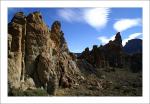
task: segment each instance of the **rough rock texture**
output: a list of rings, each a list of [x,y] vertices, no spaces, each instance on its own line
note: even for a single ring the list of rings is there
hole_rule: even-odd
[[[51,47],[53,47],[52,56],[54,57],[53,60],[53,61],[55,65],[56,74],[57,74],[59,81],[59,86],[66,87],[68,86],[69,88],[72,84],[73,82],[73,78],[74,79],[72,75],[74,75],[74,73],[79,71],[79,70],[76,64],[75,56],[73,54],[69,53],[69,51],[67,45],[67,44],[64,38],[64,34],[62,30],[61,32],[61,25],[59,21],[56,21],[52,24],[51,29],[51,38],[53,42],[53,46]]]
[[[120,32],[118,32],[115,37],[115,40],[114,41],[110,41],[108,44],[104,45],[105,54],[107,55],[106,58],[108,60],[109,64],[109,66],[114,67],[122,67],[122,41],[121,37]]]
[[[68,49],[67,44],[64,38],[64,34],[62,30],[61,29],[61,24],[59,21],[55,21],[52,25],[50,30],[47,26],[44,22],[43,23],[42,16],[39,12],[35,12],[31,13],[27,16],[26,16],[21,12],[15,14],[14,18],[12,20],[8,25],[8,34],[9,32],[8,39],[8,74],[9,78],[8,81],[10,86],[8,87],[14,86],[18,86],[14,88],[18,88],[27,89],[28,85],[34,86],[37,87],[42,87],[51,95],[55,95],[55,92],[59,86],[64,88],[69,87],[70,87],[74,84],[76,80],[75,77],[79,75],[78,74],[79,70],[76,64],[76,57],[75,55],[70,53]],[[27,83],[29,79],[33,79],[30,84],[27,84]]]
[[[142,69],[142,57],[141,53],[133,54],[131,56],[129,52],[129,54],[124,52],[122,44],[122,39],[119,31],[116,35],[114,40],[112,42],[110,39],[109,43],[108,43],[103,46],[98,47],[95,45],[94,45],[92,50],[90,51],[89,52],[89,48],[86,48],[78,58],[83,60],[84,59],[90,64],[94,67],[97,68],[104,68],[112,67],[123,68],[121,67],[127,68],[133,71],[133,72],[137,72]],[[130,47],[131,47],[131,45],[127,46]],[[137,47],[139,48],[142,46]],[[89,70],[88,67],[87,70]],[[108,69],[112,70],[110,68]],[[130,44],[130,41],[129,42]],[[126,49],[126,46],[125,47]]]
[[[94,45],[92,50],[90,52],[88,48],[86,48],[84,52],[83,52],[79,58],[83,59],[83,58],[85,59],[91,64],[95,67],[100,67],[98,68],[110,66],[113,67],[121,67],[122,61],[122,54],[121,56],[122,52],[121,54],[122,50],[122,40],[120,34],[120,32],[118,32],[115,37],[115,40],[114,41],[110,41],[110,42],[103,46],[98,47],[95,45]]]
[[[47,91],[47,92],[52,95],[55,95],[55,92],[57,88],[58,84],[56,73],[53,67],[52,68],[52,63],[49,57],[47,57],[47,55],[43,53],[39,55],[36,60],[36,71],[34,75],[34,79],[36,80],[36,84],[38,84],[38,85],[43,87],[48,90]]]
[[[50,33],[47,27],[42,20],[42,17],[40,13],[39,12],[35,12],[30,14],[27,16],[27,24],[26,28],[27,26],[26,35],[26,54],[25,63],[26,71],[28,72],[25,72],[31,76],[33,75],[35,67],[34,63],[37,56],[43,52],[44,53],[49,53],[48,55],[50,58],[50,46],[49,41]]]
[[[11,86],[15,87],[19,87],[19,85],[21,77],[22,67],[22,63],[24,59],[23,60],[24,52],[24,45],[25,29],[26,19],[23,13],[21,12],[17,13],[16,14],[10,23],[9,22],[8,29],[8,35],[9,33],[8,38],[8,75],[9,73],[8,78],[9,82],[11,85]]]

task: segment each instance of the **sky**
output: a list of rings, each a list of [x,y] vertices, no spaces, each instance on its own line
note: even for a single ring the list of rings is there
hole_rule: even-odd
[[[43,19],[43,20],[49,27],[50,28],[52,24],[55,20],[57,20],[61,22],[61,28],[64,32],[64,36],[68,45],[69,50],[72,52],[79,53],[83,51],[88,46],[91,50],[94,44],[95,45],[104,45],[110,41],[108,40],[114,40],[114,38],[117,32],[121,32],[123,47],[129,39],[130,40],[136,38],[142,39],[143,34],[142,31],[142,8],[8,8],[8,22],[10,22],[16,12],[20,12],[20,11],[24,12],[25,15],[29,15],[27,14],[37,11],[41,12]]]

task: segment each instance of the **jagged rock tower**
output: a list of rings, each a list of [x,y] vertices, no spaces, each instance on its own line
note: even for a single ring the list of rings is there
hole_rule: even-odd
[[[94,45],[92,50],[90,52],[88,48],[85,49],[79,58],[82,59],[86,59],[89,63],[95,67],[100,68],[107,67],[111,66],[109,67],[122,67],[122,54],[123,56],[122,50],[123,46],[122,48],[122,39],[120,33],[119,31],[115,36],[115,39],[113,41],[109,41],[109,43],[108,43],[103,46],[102,45],[98,47],[97,45]]]
[[[30,14],[26,17],[23,12],[17,12],[11,21],[8,25],[8,82],[11,88],[21,88],[24,90],[28,89],[30,87],[36,87],[34,88],[43,87],[50,95],[54,95],[56,90],[58,86],[64,87],[68,87],[72,86],[75,82],[76,81],[75,77],[79,75],[79,70],[76,64],[75,56],[69,52],[66,41],[65,40],[63,35],[64,35],[63,31],[61,29],[61,25],[59,21],[55,21],[52,25],[50,30],[47,26],[44,22],[43,23],[42,16],[39,12],[35,12]],[[30,82],[30,84],[26,84]]]

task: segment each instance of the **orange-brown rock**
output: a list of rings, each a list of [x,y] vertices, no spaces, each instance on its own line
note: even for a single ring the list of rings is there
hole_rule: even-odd
[[[61,29],[61,25],[59,21],[55,21],[52,25],[50,30],[47,26],[43,21],[42,16],[39,12],[35,12],[31,13],[27,16],[24,16],[23,12],[18,12],[14,17],[8,26],[8,34],[9,32],[8,39],[8,68],[9,84],[11,89],[11,86],[17,86],[17,88],[27,89],[27,87],[31,87],[28,85],[35,85],[35,87],[42,87],[51,95],[55,95],[55,92],[59,86],[59,85],[66,88],[67,87],[71,87],[75,80],[76,75],[78,75],[79,70],[76,64],[76,57],[72,54],[70,53],[65,40],[63,31]],[[28,79],[33,79],[30,84],[26,84]]]
[[[29,75],[33,75],[35,67],[34,63],[37,56],[43,52],[48,53],[49,57],[50,51],[49,53],[50,49],[49,42],[50,41],[49,36],[50,38],[50,33],[48,28],[44,22],[43,22],[41,14],[39,12],[36,12],[29,14],[27,17],[26,34],[26,55],[25,64],[26,70]]]
[[[12,86],[16,88],[17,88],[21,85],[19,85],[21,77],[22,66],[23,54],[24,56],[23,51],[25,51],[21,48],[24,47],[24,41],[23,39],[25,35],[25,29],[26,19],[23,13],[21,12],[17,12],[19,13],[16,13],[14,17],[10,23],[8,25],[8,35],[9,33],[8,38],[8,80],[11,85],[12,88]]]

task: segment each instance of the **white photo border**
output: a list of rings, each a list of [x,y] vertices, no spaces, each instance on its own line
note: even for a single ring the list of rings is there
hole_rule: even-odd
[[[1,60],[1,68],[0,72],[1,86],[1,91],[0,95],[1,103],[16,103],[14,104],[21,103],[70,103],[116,103],[114,104],[120,103],[118,104],[125,103],[138,103],[142,104],[145,103],[149,103],[149,90],[150,86],[149,82],[150,77],[149,76],[150,72],[149,61],[149,34],[150,36],[149,27],[150,29],[149,24],[150,23],[149,19],[150,17],[149,12],[149,1],[141,1],[137,0],[139,1],[1,1],[1,9],[0,7],[1,13],[1,32],[0,36],[1,54],[0,56]],[[142,74],[143,80],[143,89],[142,91],[143,93],[141,97],[118,97],[120,96],[114,97],[110,96],[90,97],[41,97],[8,97],[7,88],[7,35],[8,15],[8,8],[10,8],[11,7],[18,7],[16,8],[23,7],[47,7],[51,8],[56,7],[54,8],[60,7],[58,8],[65,7],[117,7],[134,7],[141,7],[143,10],[143,59],[143,76]]]

